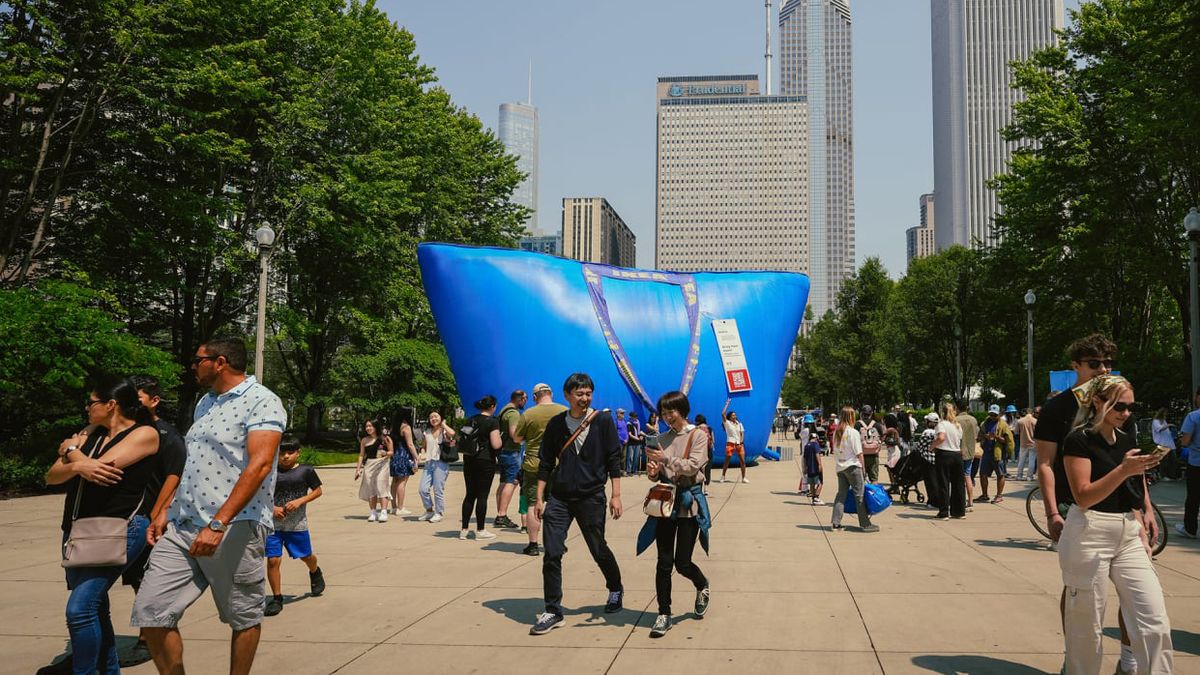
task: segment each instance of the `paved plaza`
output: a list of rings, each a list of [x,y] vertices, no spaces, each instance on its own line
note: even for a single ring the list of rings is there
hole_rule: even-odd
[[[691,583],[675,576],[676,625],[663,639],[651,640],[648,629],[655,616],[653,548],[635,559],[635,537],[644,520],[639,508],[648,483],[643,478],[622,481],[626,517],[609,523],[608,538],[621,564],[626,594],[624,612],[606,616],[604,583],[575,528],[564,563],[566,626],[539,638],[526,634],[535,615],[542,610],[540,560],[519,554],[526,537],[510,530],[491,542],[459,541],[457,517],[464,486],[456,469],[447,485],[448,519],[435,525],[397,517],[384,524],[367,523],[351,468],[321,468],[326,494],[308,508],[315,548],[329,585],[322,598],[307,597],[307,575],[301,562],[284,561],[283,578],[288,601],[282,614],[266,620],[255,670],[265,673],[535,673],[685,673],[720,672],[795,673],[1058,673],[1063,649],[1058,607],[1061,586],[1056,554],[1048,550],[1026,519],[1024,496],[1033,483],[1011,482],[1003,505],[979,504],[965,521],[936,521],[931,510],[898,503],[876,518],[882,533],[829,532],[830,506],[813,506],[795,493],[800,469],[795,462],[765,462],[749,470],[750,484],[714,484],[710,499],[715,516],[711,556],[696,558],[712,585],[712,606],[703,621],[691,615]],[[0,673],[30,673],[64,655],[68,645],[63,615],[67,595],[59,562],[61,495],[0,501]],[[1177,672],[1200,674],[1200,544],[1174,536],[1157,561],[1173,626]],[[188,612],[181,626],[190,673],[226,673],[229,633],[206,595]],[[124,649],[137,633],[128,625],[132,590],[118,586],[112,593],[114,623]],[[1155,485],[1154,496],[1175,523],[1183,500],[1182,482]],[[1118,649],[1114,599],[1106,621],[1106,672],[1112,672]],[[414,480],[407,507],[419,513]],[[150,663],[126,671],[154,673]]]

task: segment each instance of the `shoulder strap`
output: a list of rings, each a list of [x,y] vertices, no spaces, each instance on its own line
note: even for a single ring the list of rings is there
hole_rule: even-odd
[[[590,424],[599,412],[598,410],[594,410],[588,414],[580,425],[561,448],[560,453],[566,451],[574,442],[577,438]],[[570,414],[568,410],[568,415]]]
[[[135,424],[135,425],[121,432],[108,444],[104,443],[105,434],[101,434],[97,432],[97,439],[87,457],[94,458],[95,453],[102,447],[108,447],[118,442],[135,429],[143,425]],[[78,512],[80,508],[82,492],[86,482],[81,476],[77,478],[80,482],[77,492],[71,518],[72,522],[78,519]],[[137,514],[145,498],[145,491],[143,490],[142,496],[134,510],[127,518],[127,520]]]
[[[683,457],[684,459],[688,459],[690,457],[690,453],[692,446],[695,432],[698,429],[693,429],[691,433],[689,433],[688,439]]]

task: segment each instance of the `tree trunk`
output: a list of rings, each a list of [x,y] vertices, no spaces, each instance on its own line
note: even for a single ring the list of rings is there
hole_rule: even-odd
[[[306,428],[304,440],[311,443],[316,441],[320,434],[320,427],[325,407],[323,403],[318,402],[312,404],[307,407],[307,411]]]

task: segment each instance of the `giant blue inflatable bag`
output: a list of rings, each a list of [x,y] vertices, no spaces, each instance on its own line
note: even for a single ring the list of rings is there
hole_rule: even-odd
[[[754,459],[766,447],[784,373],[807,300],[809,284],[805,275],[781,272],[669,273],[590,264],[519,250],[422,243],[417,251],[423,282],[464,407],[490,393],[503,403],[514,388],[529,391],[537,381],[553,386],[556,401],[563,403],[562,384],[573,371],[587,372],[595,383],[594,407],[637,411],[642,422],[660,394],[679,389],[688,393],[692,414],[705,414],[715,433],[714,463],[723,463],[725,438],[720,415],[726,396],[725,376],[711,324],[714,319],[736,319],[754,390],[734,395],[731,406],[746,427],[746,459]]]

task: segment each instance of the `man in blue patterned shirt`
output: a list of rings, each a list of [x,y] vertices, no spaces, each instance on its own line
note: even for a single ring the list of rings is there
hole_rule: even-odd
[[[230,673],[249,673],[259,641],[264,608],[264,541],[273,526],[273,498],[276,452],[286,425],[286,415],[279,397],[245,373],[247,354],[243,340],[219,338],[200,345],[191,363],[198,384],[211,390],[196,405],[193,424],[186,434],[188,457],[165,531],[152,526],[146,536],[155,545],[132,614],[131,625],[144,628],[154,663],[161,673],[182,672],[183,643],[176,627],[185,610],[210,587],[221,620],[233,629]]]

